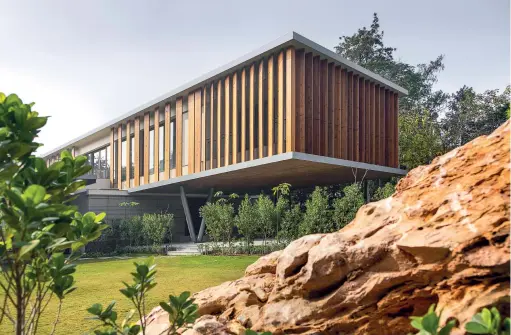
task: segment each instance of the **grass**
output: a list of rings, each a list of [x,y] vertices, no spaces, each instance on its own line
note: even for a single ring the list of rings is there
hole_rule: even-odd
[[[112,299],[117,301],[116,308],[120,321],[131,308],[130,303],[118,290],[123,287],[122,281],[131,282],[130,272],[134,269],[133,262],[143,258],[122,260],[104,260],[82,261],[78,266],[75,278],[78,289],[64,299],[60,321],[57,327],[56,334],[85,334],[98,323],[85,318],[90,317],[85,310],[94,303],[100,303],[105,307]],[[157,286],[149,293],[147,308],[147,313],[161,301],[167,301],[169,294],[177,294],[183,291],[196,292],[205,288],[217,285],[225,281],[232,280],[242,276],[246,267],[257,259],[257,256],[182,256],[178,257],[159,257],[155,258],[157,273]],[[57,309],[56,299],[51,302],[41,319],[38,334],[50,334]],[[0,333],[12,333],[11,323],[5,321],[0,327]]]

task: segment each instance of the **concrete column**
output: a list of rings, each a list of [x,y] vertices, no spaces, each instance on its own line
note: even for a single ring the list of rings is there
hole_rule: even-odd
[[[198,242],[202,242],[204,234],[205,228],[205,218],[203,217],[201,221],[201,225],[199,231],[197,240]],[[213,193],[214,192],[213,188],[211,188],[208,195],[206,203],[212,201]]]
[[[187,224],[189,230],[190,236],[192,242],[197,242],[193,224],[192,216],[191,215],[187,201],[185,192],[183,187],[181,185],[180,188],[180,194],[183,207]]]

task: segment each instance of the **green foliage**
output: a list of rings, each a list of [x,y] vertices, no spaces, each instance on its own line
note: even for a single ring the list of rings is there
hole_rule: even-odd
[[[494,307],[490,310],[484,308],[481,312],[476,314],[465,326],[467,333],[472,334],[477,334],[500,335],[510,334],[511,330],[509,317],[503,320],[498,310]],[[439,323],[441,316],[441,311],[437,314],[435,311],[435,304],[432,304],[425,315],[420,317],[414,316],[410,317],[412,327],[419,330],[418,335],[448,335],[457,324],[456,320],[449,320],[442,328]]]
[[[265,244],[268,237],[272,236],[274,232],[275,208],[273,203],[271,199],[267,195],[261,194],[257,199],[255,204],[257,215],[257,224],[259,232],[262,234]]]
[[[102,304],[95,304],[86,310],[93,315],[92,319],[97,320],[101,322],[99,329],[95,328],[94,334],[101,335],[114,335],[119,334],[132,335],[141,333],[146,334],[147,321],[146,317],[147,313],[146,309],[147,293],[156,286],[155,278],[156,274],[155,266],[153,258],[148,258],[145,262],[141,264],[134,262],[135,268],[135,272],[131,273],[133,281],[131,284],[123,282],[125,287],[119,291],[132,302],[134,309],[129,312],[121,324],[117,323],[117,312],[114,311],[115,301],[110,303],[103,311]],[[183,292],[179,297],[169,296],[169,303],[165,302],[159,302],[160,306],[169,314],[170,327],[162,333],[170,334],[174,335],[183,330],[188,324],[193,323],[198,316],[197,310],[197,306],[190,297],[190,292]],[[136,310],[139,317],[139,326],[135,323],[130,322]]]
[[[283,213],[281,228],[278,233],[280,238],[288,243],[299,237],[299,226],[302,221],[303,215],[299,204],[296,204],[288,210]]]
[[[7,96],[0,92],[0,220],[2,224],[0,231],[0,260],[2,267],[0,285],[3,298],[0,307],[0,322],[7,319],[13,323],[16,334],[31,334],[37,332],[40,316],[50,298],[55,295],[59,301],[58,313],[60,313],[63,300],[73,290],[75,266],[72,262],[80,256],[80,249],[90,242],[98,238],[106,227],[102,222],[104,214],[87,213],[83,215],[77,212],[76,206],[69,205],[74,193],[86,184],[78,178],[90,170],[85,156],[74,157],[67,151],[61,152],[61,160],[48,166],[44,160],[34,156],[35,150],[40,146],[35,140],[42,127],[46,124],[47,118],[32,110],[33,104],[24,104],[15,93]],[[66,256],[61,252],[66,249],[70,249],[70,253]],[[58,314],[53,331],[59,319]]]
[[[436,118],[441,112],[448,98],[447,94],[438,90],[434,90],[438,75],[444,68],[443,55],[438,56],[437,58],[426,63],[415,65],[407,64],[394,55],[397,49],[384,44],[384,33],[381,29],[378,16],[375,12],[370,28],[363,27],[351,36],[341,36],[339,45],[335,47],[336,52],[342,56],[386,78],[408,90],[408,95],[399,99],[400,117],[405,114],[421,115],[426,109]]]
[[[130,335],[136,335],[140,333],[141,326],[131,321],[133,317],[135,310],[129,310],[121,324],[118,324],[117,319],[117,312],[114,311],[116,301],[112,301],[104,310],[102,304],[95,304],[86,310],[93,315],[90,319],[102,322],[100,328],[94,330],[94,334],[99,335],[111,335],[115,334]]]
[[[437,155],[461,145],[481,135],[490,133],[510,117],[505,114],[509,108],[510,92],[509,84],[502,94],[497,90],[489,90],[478,94],[473,88],[464,86],[454,94],[450,95],[440,90],[434,89],[439,73],[444,70],[443,54],[428,62],[416,65],[408,64],[395,56],[396,48],[384,44],[384,33],[380,26],[379,18],[375,12],[370,28],[363,27],[351,36],[342,36],[335,50],[342,56],[382,76],[407,89],[408,95],[399,98],[399,139],[400,163],[409,169],[428,163]]]
[[[324,232],[332,232],[334,229],[331,219],[331,211],[329,207],[329,199],[325,189],[317,186],[306,202],[306,210],[299,228],[300,235],[303,235]]]
[[[439,126],[430,113],[425,112],[421,115],[417,114],[408,114],[400,115],[399,120],[399,125],[400,129],[399,136],[399,141],[400,145],[399,156],[400,164],[405,166],[408,170],[421,165],[427,164],[431,162],[433,158],[444,153],[440,130]]]
[[[441,311],[438,316],[435,311],[435,303],[429,307],[428,312],[424,316],[418,317],[414,316],[410,317],[412,321],[411,323],[412,327],[419,330],[418,335],[446,335],[450,334],[451,330],[456,326],[456,321],[454,320],[449,321],[445,326],[441,327],[439,326],[439,322],[441,315]]]
[[[169,295],[169,303],[164,302],[160,302],[160,306],[168,313],[170,326],[166,334],[176,334],[178,329],[183,330],[189,328],[188,325],[192,323],[197,319],[198,315],[198,306],[194,303],[194,299],[190,299],[190,292],[185,292],[181,293],[178,297],[171,295]]]
[[[484,308],[481,312],[476,314],[472,319],[472,320],[465,325],[465,328],[468,333],[475,334],[482,334],[501,335],[510,334],[511,330],[510,319],[506,318],[503,320],[498,310],[494,307],[490,309]]]
[[[387,182],[383,187],[379,187],[375,192],[371,200],[374,201],[378,201],[389,197],[393,195],[395,191],[395,186],[392,182]]]
[[[162,244],[167,237],[171,238],[171,234],[174,223],[174,215],[169,213],[161,213],[147,214],[147,213],[142,216],[142,232],[151,244],[155,246]]]
[[[353,183],[343,189],[344,196],[340,198],[336,198],[333,203],[334,210],[333,215],[333,220],[336,230],[341,229],[353,220],[358,210],[365,202],[361,185],[357,183]]]
[[[143,220],[143,216],[136,215],[131,217],[127,218],[121,220],[119,226],[119,231],[121,239],[128,240],[130,246],[139,246],[144,244],[144,233],[143,231],[144,227]]]
[[[255,205],[253,205],[247,194],[245,196],[238,209],[238,213],[235,219],[235,224],[238,230],[238,232],[242,234],[247,246],[251,245],[258,231],[258,224],[257,211]]]
[[[205,219],[206,227],[208,234],[215,243],[222,242],[231,243],[232,239],[234,216],[234,206],[224,198],[219,198],[214,202],[209,202],[200,208],[200,215]],[[217,192],[214,197],[221,197],[223,193]],[[229,199],[236,198],[232,194]]]
[[[445,117],[441,120],[443,144],[446,150],[451,150],[470,141],[479,136],[490,133],[497,128],[508,119],[506,112],[509,108],[510,94],[510,89],[509,85],[500,95],[499,90],[488,90],[482,93],[478,93],[471,87],[464,86],[452,95],[451,95]]]

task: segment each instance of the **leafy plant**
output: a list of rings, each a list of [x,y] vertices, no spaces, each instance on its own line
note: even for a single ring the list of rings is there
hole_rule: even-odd
[[[302,221],[303,215],[299,204],[296,204],[289,209],[290,210],[285,211],[283,215],[281,229],[277,235],[286,242],[289,242],[299,237],[299,226]]]
[[[160,302],[160,306],[168,313],[169,317],[170,326],[167,331],[167,334],[177,334],[178,330],[183,330],[189,328],[188,325],[192,323],[197,319],[198,315],[198,306],[193,303],[195,299],[190,299],[190,292],[187,291],[182,293],[177,297],[169,294],[169,303],[164,302]]]
[[[257,232],[258,223],[257,222],[257,214],[256,209],[247,195],[246,194],[238,209],[238,213],[234,220],[235,224],[238,229],[238,232],[242,234],[245,241],[247,247],[251,245]]]
[[[308,234],[329,232],[333,231],[333,226],[331,220],[331,212],[329,206],[329,199],[325,189],[321,187],[316,187],[306,202],[306,211],[303,217],[303,220],[298,228],[301,236]]]
[[[441,311],[438,315],[435,311],[435,304],[432,304],[429,308],[427,313],[423,316],[414,316],[410,317],[412,327],[419,330],[418,335],[446,335],[450,334],[451,330],[456,326],[456,321],[452,320],[448,321],[446,325],[440,328],[439,322],[441,315]]]
[[[171,233],[174,222],[174,215],[169,213],[161,213],[147,214],[147,213],[142,216],[142,231],[144,235],[149,241],[154,246],[162,244],[167,237],[171,238]]]
[[[274,205],[271,199],[267,195],[261,194],[257,199],[255,205],[257,213],[257,222],[259,231],[263,237],[263,244],[266,245],[267,238],[273,233],[274,222],[275,216],[275,210]]]
[[[133,322],[129,322],[132,320],[135,310],[130,310],[120,325],[117,322],[117,313],[113,310],[116,303],[114,300],[104,310],[102,304],[95,304],[86,310],[94,316],[89,319],[101,321],[100,329],[95,329],[93,334],[100,335],[111,335],[115,334],[132,335],[136,335],[140,333],[141,326]]]
[[[389,197],[393,195],[395,191],[395,186],[392,182],[387,182],[383,187],[379,187],[375,192],[371,200],[374,201],[378,201]]]
[[[143,216],[138,215],[123,219],[121,219],[119,227],[119,231],[121,239],[124,239],[128,241],[130,246],[139,246],[144,244],[144,240],[146,240],[145,235],[143,231],[144,227],[143,220]]]
[[[209,202],[200,208],[200,215],[205,218],[206,228],[209,235],[215,243],[221,242],[225,242],[230,245],[232,238],[232,234],[234,218],[234,209],[233,204],[226,199],[222,197],[222,192],[218,192],[214,195],[219,199],[213,202]],[[237,198],[237,195],[231,194],[228,199],[233,199]]]
[[[120,325],[117,320],[117,312],[114,311],[115,301],[111,302],[103,311],[102,304],[95,304],[86,310],[93,315],[92,319],[102,322],[93,332],[97,335],[114,335],[118,334],[129,335],[139,334],[140,330],[145,335],[147,326],[146,313],[146,302],[148,292],[156,286],[155,278],[156,272],[153,258],[148,258],[144,263],[140,264],[135,262],[135,272],[132,272],[133,284],[123,283],[125,287],[119,291],[132,302],[134,309],[128,313]],[[198,306],[194,304],[189,292],[183,292],[179,297],[169,296],[169,303],[165,302],[159,302],[160,306],[169,314],[170,327],[162,333],[171,334],[176,334],[189,324],[194,322],[198,316]],[[139,317],[139,323],[130,322],[135,312],[137,312]]]
[[[289,196],[290,192],[291,184],[287,183],[282,183],[277,186],[272,188],[273,194],[276,199],[277,199],[276,204],[276,208],[275,212],[276,218],[276,236],[278,240],[280,237],[279,233],[280,229],[281,221],[283,214],[287,210],[289,209],[289,202],[283,196]]]
[[[503,320],[498,310],[494,307],[490,309],[485,308],[474,316],[470,322],[466,323],[465,330],[470,334],[504,335],[506,334],[510,334],[511,330],[510,320],[508,317]],[[442,327],[438,324],[441,317],[441,311],[437,314],[435,311],[435,304],[432,304],[425,315],[420,317],[414,316],[410,317],[412,326],[420,331],[417,335],[448,335],[457,324],[456,320],[450,320]]]
[[[7,96],[0,92],[0,223],[0,260],[2,267],[0,283],[2,300],[0,307],[0,321],[9,320],[13,325],[16,334],[36,334],[40,318],[44,312],[49,300],[55,295],[58,300],[57,314],[53,327],[53,334],[59,320],[63,299],[75,289],[73,275],[76,270],[73,262],[80,256],[80,249],[90,242],[98,238],[106,227],[102,222],[105,213],[97,215],[91,212],[83,215],[77,212],[77,208],[70,204],[74,193],[86,184],[78,178],[90,170],[85,156],[73,157],[68,151],[62,151],[60,160],[48,166],[43,159],[33,156],[39,145],[35,140],[42,127],[46,124],[47,118],[32,110],[33,104],[24,104],[20,98],[14,94]],[[66,256],[61,252],[68,248],[71,252]]]
[[[476,314],[465,326],[466,331],[472,334],[484,334],[499,335],[510,334],[511,330],[510,319],[508,317],[503,320],[498,310],[494,307],[492,307],[491,310],[484,308],[481,312]]]
[[[335,229],[341,229],[353,220],[358,210],[364,203],[364,197],[359,183],[353,183],[343,189],[344,196],[340,198],[336,198],[333,203],[334,210],[333,215],[333,220],[335,225]]]

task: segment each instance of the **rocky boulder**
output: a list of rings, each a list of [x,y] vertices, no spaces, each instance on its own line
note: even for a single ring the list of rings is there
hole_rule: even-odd
[[[283,250],[261,258],[248,268],[244,277],[194,294],[202,316],[186,334],[243,334],[245,328],[279,334],[406,334],[411,331],[409,316],[424,314],[433,302],[443,309],[442,321],[455,316],[462,325],[484,306],[496,306],[509,315],[510,291],[510,204],[510,127],[508,121],[491,135],[480,137],[469,143],[436,159],[429,165],[416,168],[400,181],[394,195],[389,198],[363,206],[349,225],[335,233],[305,236],[293,242]],[[166,319],[166,314],[157,307],[150,316],[149,334],[159,334]]]

